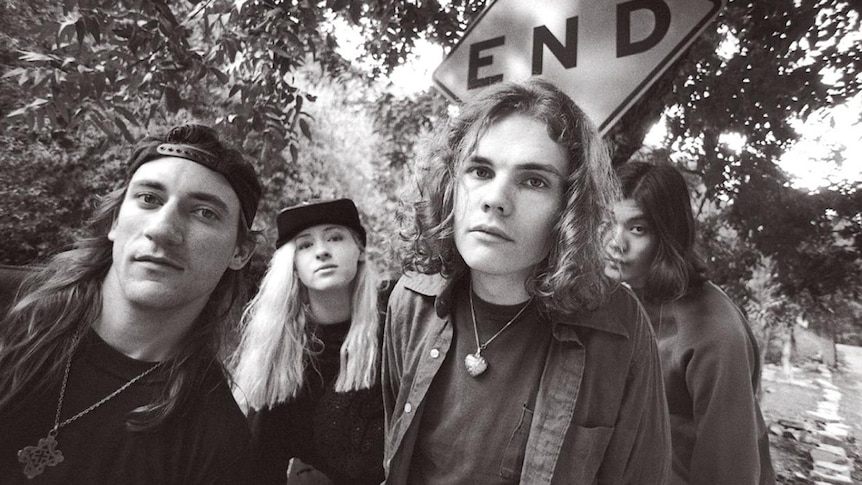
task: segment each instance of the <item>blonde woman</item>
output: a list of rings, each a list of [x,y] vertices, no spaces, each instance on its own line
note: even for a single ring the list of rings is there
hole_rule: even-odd
[[[382,465],[384,418],[379,377],[382,326],[378,302],[377,276],[366,257],[366,235],[353,202],[349,198],[294,206],[283,210],[277,217],[278,235],[277,247],[257,294],[249,303],[243,314],[241,340],[232,358],[239,400],[248,404],[253,436],[252,454],[261,483],[284,483],[290,458],[298,458],[323,473],[335,484],[380,483],[383,479]]]

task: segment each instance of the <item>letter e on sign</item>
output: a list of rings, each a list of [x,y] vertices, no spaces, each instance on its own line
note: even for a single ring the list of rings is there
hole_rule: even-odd
[[[520,81],[532,76],[539,76],[556,84],[577,102],[604,134],[652,84],[691,44],[716,16],[727,0],[542,0],[493,0],[468,28],[463,37],[434,72],[433,79],[438,89],[455,102],[467,99],[486,86],[503,81]]]

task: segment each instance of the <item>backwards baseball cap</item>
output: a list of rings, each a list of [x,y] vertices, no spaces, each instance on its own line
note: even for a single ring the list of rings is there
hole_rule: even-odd
[[[162,157],[178,157],[198,163],[224,176],[233,188],[238,198],[247,226],[251,228],[262,193],[262,189],[253,166],[236,150],[222,145],[219,141],[216,132],[210,128],[202,125],[183,125],[172,129],[164,139],[149,138],[136,148],[130,159],[128,178],[132,176],[139,167],[145,163]],[[221,156],[201,147],[201,145],[220,148]]]
[[[355,231],[359,236],[363,244],[366,245],[366,233],[360,221],[356,206],[351,199],[342,198],[334,200],[305,203],[283,209],[277,216],[278,236],[276,249],[288,242],[305,229],[321,224],[334,224],[344,226]]]

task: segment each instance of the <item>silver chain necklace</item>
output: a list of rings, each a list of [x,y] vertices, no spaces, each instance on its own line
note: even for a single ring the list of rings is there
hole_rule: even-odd
[[[511,319],[496,333],[483,344],[480,343],[477,326],[473,298],[472,281],[469,288],[469,297],[471,314],[473,326],[477,349],[474,354],[468,354],[465,358],[465,366],[469,375],[475,378],[484,373],[488,367],[488,362],[482,354],[489,344],[514,323],[524,312],[532,301],[532,296],[523,306],[512,319]]]
[[[41,438],[36,446],[27,446],[18,451],[18,461],[24,464],[24,473],[29,480],[44,472],[46,467],[56,465],[64,460],[63,454],[57,447],[56,437],[60,428],[64,427],[97,408],[152,372],[161,365],[161,361],[132,379],[110,394],[94,404],[60,423],[60,415],[71,365],[72,355],[70,355],[65,368],[56,412],[54,425],[45,438]],[[72,354],[74,354],[80,334],[76,333],[72,343]]]

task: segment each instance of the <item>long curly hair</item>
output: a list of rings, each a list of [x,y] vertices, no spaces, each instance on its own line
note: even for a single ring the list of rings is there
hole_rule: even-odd
[[[551,238],[553,243],[547,259],[535,267],[526,288],[542,308],[551,313],[567,314],[596,308],[605,300],[611,284],[603,274],[603,235],[611,218],[611,207],[618,193],[606,145],[587,116],[569,97],[549,82],[534,78],[521,83],[502,83],[491,87],[462,107],[460,114],[436,132],[417,175],[414,198],[406,202],[402,215],[403,228],[400,236],[406,242],[401,255],[403,270],[430,274],[439,273],[448,278],[457,278],[468,269],[457,250],[454,240],[454,199],[456,176],[461,165],[475,149],[477,142],[491,125],[511,115],[525,116],[545,124],[549,138],[565,149],[569,162],[563,208]]]
[[[706,279],[706,265],[696,250],[696,228],[687,184],[681,173],[669,163],[652,164],[644,162],[629,162],[615,169],[620,181],[623,198],[634,200],[640,207],[658,238],[658,247],[642,290],[644,300],[651,303],[668,302],[682,297],[692,288],[700,286]]]
[[[76,242],[72,249],[56,254],[39,270],[24,281],[18,298],[0,324],[0,410],[13,406],[24,397],[38,392],[60,380],[67,361],[75,351],[74,336],[83,334],[101,313],[102,283],[112,264],[112,244],[107,235],[118,215],[126,191],[125,187],[113,191],[100,199],[97,209],[85,228],[86,236]],[[228,270],[224,273],[205,306],[188,333],[182,339],[175,354],[162,364],[168,383],[161,395],[153,402],[134,410],[127,422],[129,429],[136,431],[151,429],[162,424],[170,417],[187,409],[187,405],[203,391],[209,369],[225,352],[228,330],[238,316],[238,310],[245,298],[244,270]],[[174,130],[162,137],[149,137],[142,143],[163,142],[196,144],[204,139],[207,150],[220,157],[229,150],[208,135],[215,132],[193,128],[184,130]],[[257,234],[251,230],[241,215],[238,225],[238,240],[256,241]]]
[[[322,347],[322,343],[314,336],[311,311],[309,307],[307,290],[301,281],[295,268],[296,243],[292,239],[277,249],[273,255],[257,293],[245,307],[241,320],[241,340],[227,363],[234,376],[234,392],[239,402],[253,409],[270,407],[295,397],[303,386],[305,370]],[[357,273],[352,283],[351,324],[340,352],[340,371],[335,383],[335,390],[341,392],[370,388],[378,382],[380,318],[378,310],[378,276],[371,262],[366,258],[358,263]],[[348,229],[356,244],[365,252],[364,246],[355,231]]]

